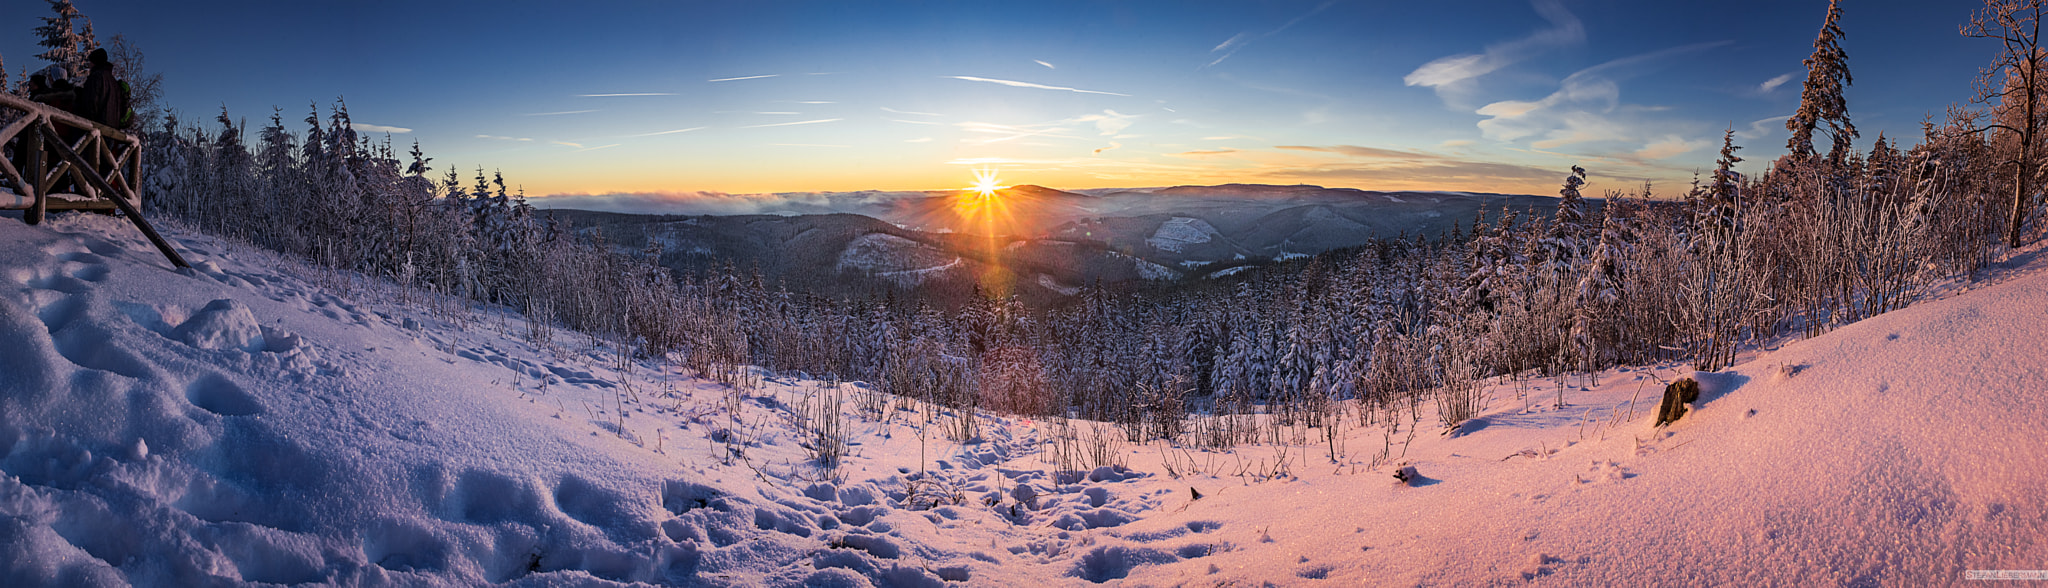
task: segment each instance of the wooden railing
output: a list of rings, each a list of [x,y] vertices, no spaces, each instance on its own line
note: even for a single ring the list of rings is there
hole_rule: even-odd
[[[141,213],[140,181],[142,174],[142,152],[140,140],[122,132],[75,115],[10,94],[0,92],[0,146],[6,147],[0,161],[0,177],[13,193],[0,192],[0,210],[23,210],[26,224],[39,224],[50,210],[119,210],[178,268],[190,267],[178,252],[154,230]],[[52,193],[69,180],[68,190],[63,193]],[[18,137],[20,144],[7,144]]]

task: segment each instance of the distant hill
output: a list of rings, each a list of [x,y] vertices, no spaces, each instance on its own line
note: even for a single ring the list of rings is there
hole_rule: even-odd
[[[541,210],[540,216],[566,221],[580,231],[599,233],[619,251],[643,251],[650,241],[661,243],[661,264],[687,275],[699,275],[729,265],[744,273],[759,272],[771,285],[782,284],[793,290],[833,295],[879,294],[888,290],[912,287],[931,293],[964,293],[983,283],[1004,284],[1029,301],[1060,299],[1091,280],[1111,284],[1178,277],[1149,262],[1109,250],[1103,243],[1042,239],[989,238],[978,235],[913,231],[875,218],[853,214],[712,216],[639,215],[575,210]]]
[[[1078,193],[1025,184],[998,191],[990,206],[962,203],[961,192],[927,192],[811,198],[771,215],[644,215],[576,210],[545,210],[541,213],[599,232],[621,249],[642,250],[650,239],[662,243],[662,264],[692,275],[726,263],[800,290],[842,294],[910,287],[965,290],[980,282],[1005,283],[1027,298],[1057,299],[1088,283],[1116,284],[1144,280],[1169,280],[1227,275],[1243,266],[1365,244],[1371,240],[1421,235],[1434,240],[1460,226],[1467,230],[1482,208],[1495,220],[1503,207],[1518,214],[1550,216],[1559,199],[1552,197],[1452,192],[1381,192],[1302,185],[1226,184]],[[1605,202],[1588,198],[1595,211]]]

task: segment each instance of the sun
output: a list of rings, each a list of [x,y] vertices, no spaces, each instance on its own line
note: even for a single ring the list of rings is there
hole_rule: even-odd
[[[969,188],[985,199],[994,197],[995,192],[1006,187],[999,185],[997,170],[990,169],[975,170],[975,184]]]
[[[956,197],[954,205],[957,212],[961,217],[980,225],[982,229],[992,231],[997,223],[1009,214],[998,192],[1006,187],[999,184],[996,169],[979,169],[974,171],[975,179],[973,184]]]

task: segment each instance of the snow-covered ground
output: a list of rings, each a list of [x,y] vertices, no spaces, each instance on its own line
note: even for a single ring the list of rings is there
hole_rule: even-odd
[[[878,276],[891,278],[907,286],[915,286],[934,274],[944,272],[964,265],[964,260],[919,242],[884,233],[871,233],[855,239],[841,253],[836,266],[840,270],[868,271]]]
[[[1173,217],[1161,225],[1146,241],[1152,246],[1162,251],[1181,252],[1187,245],[1207,243],[1221,236],[1220,232],[1204,220],[1186,217]]]
[[[1961,584],[1964,571],[2048,569],[2048,282],[2038,250],[2024,253],[1976,288],[1760,353],[1723,372],[1697,375],[1675,364],[1621,369],[1567,382],[1561,409],[1555,380],[1495,384],[1485,413],[1454,436],[1440,435],[1430,405],[1419,407],[1423,426],[1393,433],[1348,414],[1345,435],[1213,451],[1154,444],[1100,446],[1124,466],[1054,471],[1048,422],[984,415],[979,442],[959,443],[856,383],[839,387],[850,454],[835,472],[811,462],[804,420],[832,390],[820,381],[774,378],[741,392],[650,363],[620,362],[608,346],[565,332],[540,349],[523,341],[524,322],[496,311],[460,312],[175,228],[166,231],[199,268],[178,273],[118,219],[76,214],[34,228],[0,219],[0,586],[95,584],[203,585],[228,582],[412,585],[647,583],[750,586],[1273,585],[1926,585]],[[1650,425],[1664,380],[1696,375],[1706,388],[1696,411],[1664,430]],[[1404,462],[1423,476],[1410,486],[1388,476]],[[878,419],[863,402],[888,402]]]

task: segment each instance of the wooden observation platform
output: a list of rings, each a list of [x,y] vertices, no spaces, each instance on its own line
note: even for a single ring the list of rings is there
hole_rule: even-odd
[[[141,141],[114,128],[10,94],[0,92],[0,146],[7,146],[0,161],[0,210],[23,210],[26,224],[39,224],[50,210],[119,210],[178,268],[190,267],[169,242],[159,235],[140,213]],[[70,193],[51,193],[69,179]],[[9,141],[18,138],[20,143],[8,146]]]

